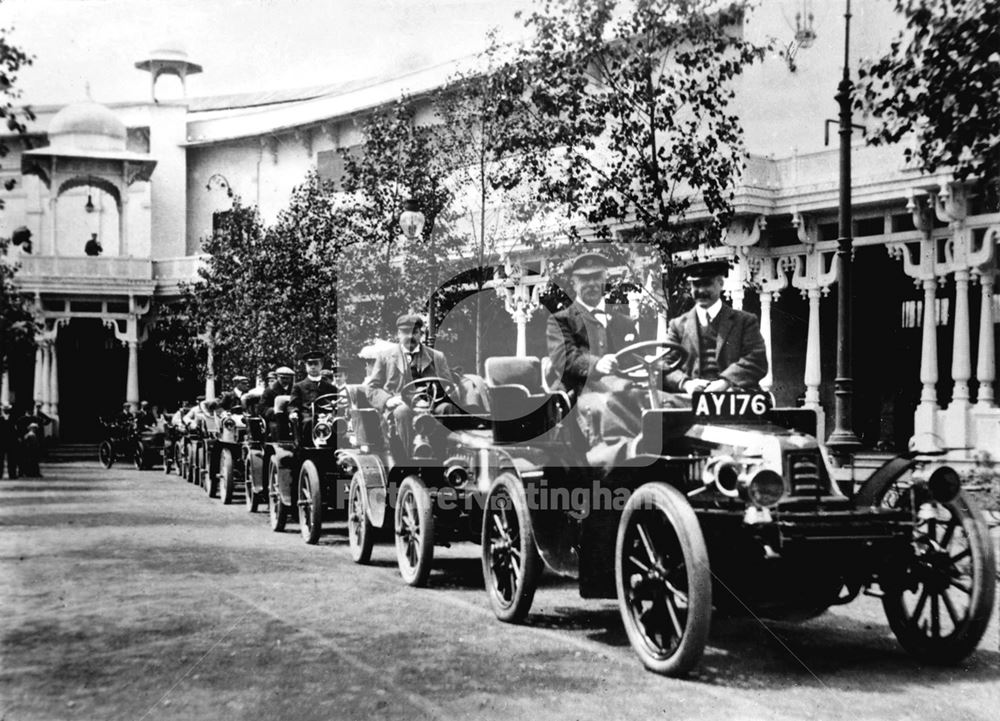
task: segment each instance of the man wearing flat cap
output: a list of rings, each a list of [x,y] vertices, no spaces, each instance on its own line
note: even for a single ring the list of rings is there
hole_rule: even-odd
[[[667,340],[684,346],[688,352],[687,364],[666,375],[667,390],[689,394],[699,391],[720,392],[732,389],[757,389],[768,368],[765,346],[756,316],[724,305],[721,299],[724,280],[730,269],[727,261],[699,261],[687,265],[683,269],[687,277],[695,304],[694,308],[670,321]]]
[[[223,409],[228,411],[235,405],[242,403],[242,398],[249,389],[250,382],[248,377],[243,375],[236,375],[232,377],[233,388],[222,393],[220,397],[220,404]]]
[[[413,412],[400,395],[401,388],[411,381],[431,377],[441,377],[450,381],[453,377],[447,359],[443,353],[422,343],[423,319],[416,314],[404,314],[397,319],[397,344],[377,355],[371,374],[365,380],[364,384],[369,402],[380,411],[393,413],[397,433],[404,447],[408,452],[412,447],[412,426]],[[430,410],[435,415],[454,414],[454,406],[447,402],[440,402]]]
[[[552,315],[547,323],[547,344],[553,372],[561,385],[575,400],[579,409],[589,418],[589,431],[593,436],[599,429],[605,440],[635,435],[639,429],[640,407],[627,393],[628,381],[614,374],[617,369],[616,352],[637,341],[635,323],[623,314],[607,310],[604,298],[608,261],[598,253],[584,253],[571,261],[570,268],[572,288],[576,298],[570,306]]]
[[[278,396],[291,394],[294,378],[294,372],[290,367],[280,366],[274,371],[275,379],[263,392],[257,404],[261,416],[270,423],[274,416],[274,402]]]
[[[324,357],[323,353],[318,351],[308,351],[301,356],[306,369],[307,377],[293,386],[291,392],[288,407],[289,411],[288,416],[290,422],[294,423],[298,420],[302,421],[304,438],[311,438],[312,410],[312,404],[315,399],[324,395],[337,393],[339,389],[322,376]]]

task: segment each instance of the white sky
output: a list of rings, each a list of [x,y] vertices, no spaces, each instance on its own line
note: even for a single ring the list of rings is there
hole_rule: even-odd
[[[135,62],[166,41],[181,46],[205,71],[188,79],[188,93],[191,97],[311,86],[385,75],[432,65],[476,53],[485,46],[485,33],[498,25],[506,38],[521,35],[521,23],[513,18],[515,10],[530,7],[530,0],[1,0],[0,26],[13,29],[10,40],[36,57],[34,65],[23,71],[18,82],[25,102],[37,105],[60,104],[85,99],[88,81],[93,99],[101,103],[149,98],[149,75],[133,68]]]

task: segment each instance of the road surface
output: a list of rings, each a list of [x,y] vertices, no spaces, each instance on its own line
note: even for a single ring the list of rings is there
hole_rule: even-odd
[[[95,462],[44,466],[45,479],[0,480],[0,721],[76,719],[280,720],[409,719],[747,719],[991,719],[1000,714],[1000,655],[995,617],[976,655],[960,668],[922,668],[897,646],[876,599],[864,598],[803,624],[715,618],[707,654],[689,680],[665,679],[644,671],[629,648],[614,601],[583,601],[570,582],[546,576],[526,626],[503,625],[492,616],[482,585],[477,546],[466,544],[442,550],[428,590],[405,587],[398,576],[392,546],[376,546],[372,567],[352,564],[343,525],[334,525],[315,548],[305,545],[293,526],[281,535],[268,530],[266,513],[249,514],[243,505],[224,506],[174,475],[117,467],[107,472]]]

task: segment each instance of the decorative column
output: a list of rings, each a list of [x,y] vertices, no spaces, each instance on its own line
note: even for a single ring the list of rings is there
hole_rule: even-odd
[[[761,334],[764,340],[768,367],[766,375],[762,378],[760,385],[763,390],[770,391],[773,386],[774,373],[773,368],[772,334],[771,313],[772,301],[777,301],[780,297],[780,292],[788,287],[788,278],[785,266],[785,259],[774,257],[762,257],[754,259],[755,271],[755,278],[754,283],[758,290],[761,312]]]
[[[830,286],[838,280],[840,267],[834,252],[822,252],[817,249],[816,242],[815,224],[803,221],[801,215],[795,214],[793,222],[797,227],[799,238],[803,243],[805,252],[794,257],[794,268],[792,276],[792,284],[808,301],[809,313],[805,369],[804,373],[805,395],[805,408],[821,409],[819,390],[822,382],[821,353],[820,300],[822,296],[829,294]]]
[[[965,222],[968,206],[965,186],[958,183],[941,184],[937,194],[931,194],[937,219],[949,224],[950,236],[944,247],[945,253],[944,273],[950,273],[954,275],[955,291],[953,354],[951,371],[953,384],[952,399],[945,411],[942,428],[946,449],[964,449],[970,447],[971,437],[969,383],[971,379],[970,317],[968,293],[971,267],[975,265],[972,256],[972,231],[966,227]]]
[[[917,244],[888,244],[887,249],[889,256],[902,261],[904,274],[913,279],[915,285],[923,290],[921,357],[919,379],[921,386],[920,400],[914,415],[914,434],[909,443],[912,450],[925,453],[936,453],[942,451],[941,438],[938,429],[939,406],[936,387],[938,380],[937,317],[937,303],[936,290],[939,282],[944,282],[939,276],[947,270],[940,267],[937,260],[938,241],[931,236],[934,228],[932,212],[912,191],[906,208],[911,214],[914,226],[925,237]]]
[[[39,245],[41,249],[41,254],[58,255],[58,215],[57,211],[58,205],[58,198],[56,189],[50,189],[51,195],[49,201],[49,210],[47,218],[48,229],[47,236],[47,244],[45,236],[40,240]]]
[[[214,364],[214,330],[213,326],[210,322],[205,332],[196,337],[206,345],[206,365],[205,388],[204,393],[206,401],[216,399],[216,394]]]
[[[113,330],[116,338],[128,349],[128,361],[125,393],[126,401],[132,406],[133,410],[137,410],[140,401],[138,349],[147,336],[148,328],[141,323],[141,317],[149,311],[150,303],[147,298],[142,304],[133,296],[129,295],[129,313],[126,318],[105,319],[105,324]]]
[[[127,183],[122,186],[119,213],[119,242],[118,257],[125,257],[128,250],[128,235],[127,231],[128,227],[129,189]]]
[[[43,353],[42,340],[41,336],[36,336],[36,347],[33,380],[33,400],[35,404],[43,403]]]
[[[128,352],[128,361],[126,391],[126,401],[132,406],[133,410],[137,410],[140,402],[139,387],[138,364],[138,340],[127,340]],[[129,324],[133,323],[130,319]]]
[[[48,339],[44,338],[40,345],[42,363],[40,375],[42,412],[47,415],[51,415],[50,392],[51,368],[51,347]]]
[[[762,230],[766,228],[766,217],[761,214],[750,219],[749,224],[745,224],[740,221],[734,221],[730,223],[725,232],[722,243],[732,249],[736,260],[735,266],[725,278],[724,291],[731,301],[733,309],[742,310],[745,296],[745,288],[752,283],[753,264],[750,257],[751,248],[759,242]]]
[[[0,379],[0,405],[10,404],[10,395],[9,372],[8,370],[4,370]]]
[[[50,410],[47,412],[53,420],[51,432],[52,436],[58,438],[59,434],[59,392],[58,369],[58,358],[56,338],[59,326],[59,320],[54,324],[53,333],[53,337],[50,343],[50,350],[49,401]]]
[[[992,264],[979,269],[979,278],[981,289],[981,305],[976,376],[979,382],[976,407],[982,409],[995,408],[993,385],[996,377],[995,338],[993,294],[996,268]],[[996,243],[996,236],[1000,231],[995,230],[988,233],[986,240],[991,246]]]

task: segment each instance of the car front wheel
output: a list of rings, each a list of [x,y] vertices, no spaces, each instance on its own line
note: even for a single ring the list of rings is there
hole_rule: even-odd
[[[269,518],[271,530],[275,532],[283,532],[287,523],[289,511],[289,507],[282,502],[278,486],[278,466],[272,461],[269,467],[268,482],[269,504]]]
[[[319,472],[314,463],[307,460],[302,466],[299,477],[298,492],[298,508],[300,531],[304,541],[308,544],[317,544],[322,528],[322,495]]]
[[[403,580],[410,586],[426,586],[433,560],[434,540],[434,521],[429,491],[421,479],[415,476],[408,476],[400,486],[395,513],[396,546],[398,566]]]
[[[501,621],[514,623],[522,621],[529,613],[542,568],[542,562],[536,547],[523,489],[518,478],[508,472],[497,477],[486,499],[482,528],[482,564],[487,594],[494,613]]]
[[[675,488],[658,482],[639,487],[627,502],[619,523],[615,552],[615,579],[620,611],[630,643],[645,667],[654,672],[670,676],[681,676],[691,670],[699,660],[706,644],[710,625],[712,605],[711,581],[707,548],[696,515],[685,497]]]
[[[368,516],[365,500],[366,488],[362,472],[357,470],[352,478],[349,492],[348,515],[348,534],[349,546],[352,559],[356,564],[369,564],[374,543],[375,530]]]

